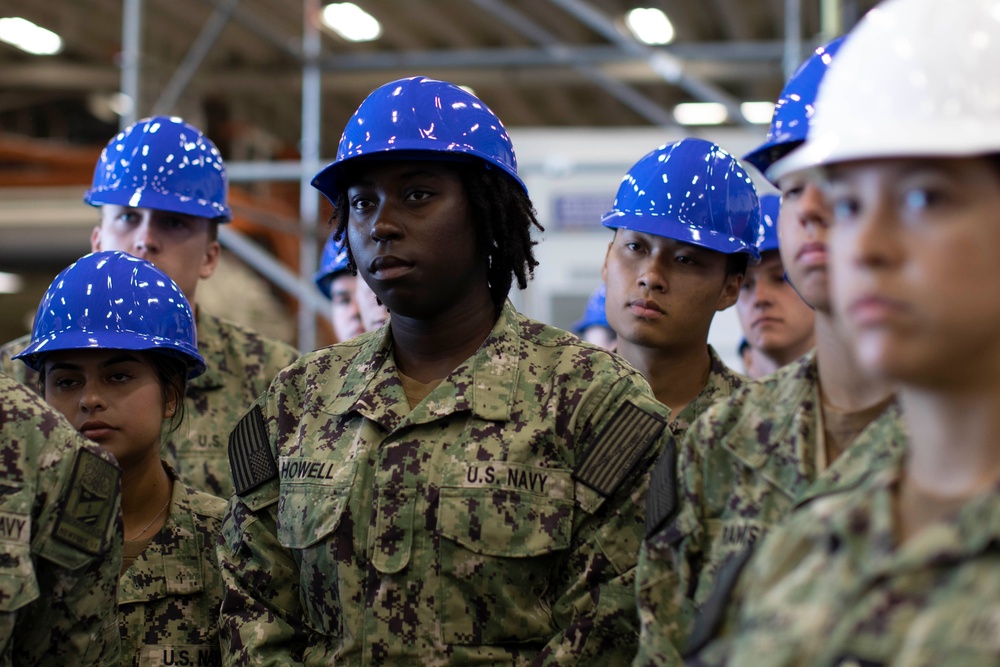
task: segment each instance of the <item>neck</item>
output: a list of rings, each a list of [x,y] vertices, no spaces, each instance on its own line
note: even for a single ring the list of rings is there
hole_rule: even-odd
[[[497,322],[497,309],[487,295],[486,300],[481,300],[472,308],[465,304],[460,308],[453,308],[435,319],[417,319],[393,314],[390,323],[390,330],[394,345],[394,353],[397,366],[402,373],[420,382],[425,383],[444,378],[479,349]]]
[[[900,392],[908,433],[906,476],[917,488],[929,493],[950,498],[970,497],[984,491],[1000,480],[1000,386],[989,391],[936,391],[905,387]]]
[[[856,412],[875,405],[888,399],[895,392],[892,384],[874,377],[869,373],[863,370],[857,362],[847,341],[836,330],[832,317],[817,310],[815,322],[816,334],[817,360],[820,387],[825,401],[843,411]]]
[[[636,345],[620,339],[616,351],[639,371],[649,383],[657,400],[670,408],[674,417],[685,408],[706,386],[711,368],[711,359],[706,343],[681,350],[672,350],[668,351]]]
[[[166,511],[160,512],[169,501],[172,491],[172,481],[161,462],[157,450],[152,450],[153,455],[122,469],[122,494],[121,503],[124,526],[124,533],[127,539],[137,537],[146,538],[155,533],[156,524],[162,525],[167,515]],[[135,535],[152,521],[153,525],[139,537]]]

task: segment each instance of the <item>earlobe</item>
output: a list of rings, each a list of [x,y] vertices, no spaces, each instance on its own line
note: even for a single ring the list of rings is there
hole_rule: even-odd
[[[97,252],[101,250],[101,226],[99,225],[94,227],[92,231],[90,240],[91,242],[91,252]]]

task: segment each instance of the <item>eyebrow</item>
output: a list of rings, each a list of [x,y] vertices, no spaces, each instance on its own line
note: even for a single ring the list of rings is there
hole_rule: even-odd
[[[141,361],[137,357],[129,353],[123,353],[114,356],[100,364],[100,367],[105,368],[119,363],[136,362]],[[49,372],[57,370],[79,370],[83,367],[78,364],[74,364],[67,362],[55,362],[48,368]]]

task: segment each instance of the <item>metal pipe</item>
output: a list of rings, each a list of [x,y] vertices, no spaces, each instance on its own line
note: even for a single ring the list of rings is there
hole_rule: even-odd
[[[265,278],[297,299],[304,309],[310,312],[329,313],[330,301],[319,292],[312,280],[304,281],[275,258],[271,254],[239,232],[226,225],[219,227],[219,241],[228,250],[249,264]]]
[[[785,12],[784,21],[785,43],[783,62],[784,77],[786,81],[792,76],[802,61],[801,11],[801,0],[785,0],[784,6]]]
[[[300,278],[303,282],[310,280],[316,269],[317,249],[316,235],[319,213],[319,194],[310,184],[311,178],[320,168],[319,160],[321,121],[321,72],[319,61],[322,46],[319,26],[320,0],[303,0],[303,30],[302,49],[304,57],[302,84],[302,111],[300,191],[300,215],[302,230],[299,262]],[[315,311],[300,300],[298,347],[304,352],[314,349],[316,345]]]
[[[217,7],[190,47],[181,63],[153,106],[153,114],[167,114],[172,110],[186,87],[235,11],[240,0],[226,0],[225,5]]]
[[[138,117],[138,113],[140,89],[140,71],[142,15],[142,0],[124,0],[122,26],[121,79],[120,91],[129,101],[127,108],[123,109],[119,119],[119,129],[124,129],[135,122]]]

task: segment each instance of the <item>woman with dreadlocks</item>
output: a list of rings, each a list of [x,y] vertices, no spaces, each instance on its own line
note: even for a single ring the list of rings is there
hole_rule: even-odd
[[[461,664],[628,664],[637,642],[632,575],[642,534],[649,469],[669,438],[667,409],[655,401],[643,377],[618,358],[561,330],[519,315],[507,298],[513,283],[524,289],[535,265],[531,232],[538,224],[505,130],[496,116],[475,96],[449,83],[418,77],[389,83],[373,92],[361,105],[343,133],[336,160],[312,182],[334,205],[335,236],[345,240],[353,266],[392,314],[382,329],[307,355],[281,373],[232,434],[230,453],[237,493],[231,500],[219,554],[224,575],[223,646],[230,664],[456,665]]]

